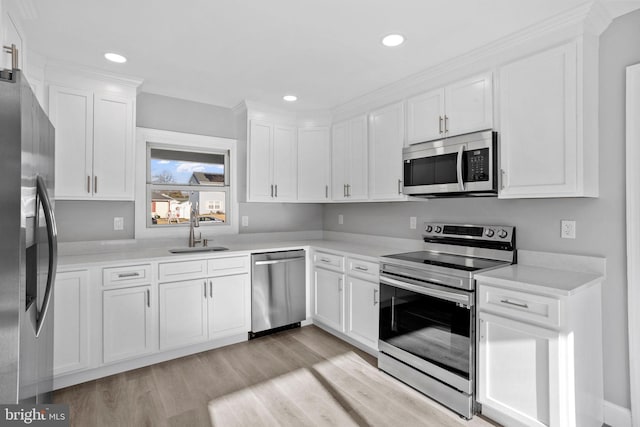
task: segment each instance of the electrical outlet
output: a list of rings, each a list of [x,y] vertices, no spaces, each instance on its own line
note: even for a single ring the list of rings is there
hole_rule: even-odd
[[[415,217],[410,217],[409,221],[409,225],[410,229],[416,229],[417,225],[417,218]]]
[[[241,221],[242,226],[244,227],[248,227],[249,223],[249,217],[247,216],[242,216]]]
[[[575,239],[576,237],[576,221],[570,220],[562,220],[561,223],[561,236],[562,238],[571,239]]]
[[[343,214],[339,214],[338,217],[338,223],[339,225],[343,225],[344,223],[344,218]]]
[[[122,217],[114,217],[113,220],[113,230],[116,231],[120,231],[124,229],[124,218]]]

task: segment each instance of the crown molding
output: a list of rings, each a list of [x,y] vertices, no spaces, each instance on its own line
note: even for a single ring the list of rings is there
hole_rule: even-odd
[[[141,78],[111,73],[96,69],[55,60],[46,60],[45,73],[60,73],[73,75],[90,79],[95,79],[108,82],[119,85],[126,86],[137,89],[142,84],[144,80]]]

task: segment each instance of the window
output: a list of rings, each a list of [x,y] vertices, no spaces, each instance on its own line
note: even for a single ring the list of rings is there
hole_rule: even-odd
[[[228,223],[229,214],[228,210],[230,194],[229,179],[229,151],[221,151],[185,148],[170,148],[149,143],[147,147],[147,195],[148,217],[147,227],[165,227],[187,225],[195,213],[202,225],[219,225]]]

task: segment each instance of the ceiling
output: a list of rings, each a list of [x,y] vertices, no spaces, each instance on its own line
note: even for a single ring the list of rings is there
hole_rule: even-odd
[[[30,2],[29,11],[21,18],[29,49],[49,58],[145,79],[141,91],[183,98],[231,108],[246,99],[295,111],[329,109],[362,95],[470,51],[586,2],[580,0],[255,0],[18,0]],[[637,1],[605,1],[612,14],[617,15],[640,6]],[[379,41],[385,35],[398,32],[406,37],[406,43],[396,48],[383,47]],[[125,64],[111,64],[102,57],[108,51],[120,53],[129,58]],[[296,103],[286,103],[281,97],[290,93],[299,97]]]

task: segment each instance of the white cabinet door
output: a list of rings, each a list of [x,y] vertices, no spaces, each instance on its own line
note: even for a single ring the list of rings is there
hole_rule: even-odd
[[[402,192],[403,166],[402,157],[402,151],[404,143],[404,109],[402,103],[397,103],[371,113],[370,118],[370,142],[369,165],[369,198],[376,200],[395,200],[404,199]]]
[[[53,295],[54,301],[54,375],[57,376],[64,373],[86,369],[89,365],[89,314],[88,310],[89,298],[89,270],[81,270],[80,271],[62,272],[57,273]]]
[[[446,87],[445,90],[446,114],[445,129],[447,137],[493,128],[493,104],[492,99],[493,95],[492,74],[488,73],[461,81]]]
[[[346,184],[348,180],[347,169],[347,158],[350,152],[349,141],[349,131],[350,123],[347,121],[332,126],[331,159],[332,189],[331,194],[332,200],[346,200],[347,196],[346,189]]]
[[[92,150],[93,132],[93,93],[89,91],[66,88],[52,85],[49,92],[49,117],[55,129],[55,160],[56,199],[90,199],[92,195],[92,164],[93,154]]]
[[[209,288],[207,280],[202,279],[159,284],[160,346],[162,350],[194,344],[208,340],[208,296]]]
[[[249,176],[249,192],[248,197],[249,201],[271,201],[273,196],[273,184],[271,174],[272,152],[271,146],[273,135],[273,126],[266,123],[250,121],[248,160]]]
[[[330,153],[330,139],[329,128],[321,127],[317,128],[308,128],[298,129],[298,141],[297,145],[298,157],[298,201],[315,202],[324,202],[330,199],[331,164]]]
[[[367,200],[369,195],[368,174],[368,147],[367,116],[360,116],[350,121],[349,130],[349,150],[347,154],[345,166],[348,178],[347,183],[348,187],[347,194],[349,200]]]
[[[560,426],[560,402],[559,377],[563,375],[559,365],[559,333],[554,331],[527,324],[503,317],[480,312],[478,392],[478,401],[484,405],[526,425],[535,426]]]
[[[344,280],[344,275],[342,274],[319,268],[314,268],[314,317],[326,325],[340,332],[344,332],[344,294],[343,290]]]
[[[248,274],[241,274],[208,279],[210,282],[210,297],[209,302],[210,306],[209,319],[209,337],[212,339],[228,335],[245,333],[250,330],[250,287]]]
[[[272,174],[272,182],[274,186],[274,201],[295,201],[297,196],[297,161],[296,138],[296,129],[291,127],[287,127],[276,125],[273,131],[273,157],[273,161],[271,166]]]
[[[373,349],[378,349],[378,330],[379,308],[379,284],[351,277],[349,276],[347,290],[348,312],[347,329],[348,335]]]
[[[411,144],[438,139],[444,137],[444,127],[445,105],[444,89],[437,90],[422,94],[407,100],[407,119],[408,123],[407,132],[408,143]]]
[[[102,199],[133,200],[134,194],[133,172],[134,168],[134,122],[134,103],[132,99],[122,98],[109,94],[95,94],[94,101],[93,165],[93,194],[94,198]]]
[[[103,362],[107,363],[121,360],[145,354],[154,350],[155,312],[153,308],[151,292],[151,285],[103,291]]]
[[[502,188],[499,195],[503,198],[518,197],[557,197],[577,195],[577,181],[578,167],[577,110],[578,106],[577,89],[577,44],[572,43],[524,59],[502,67],[499,71],[500,87],[499,91],[501,148],[500,155],[503,172]]]

